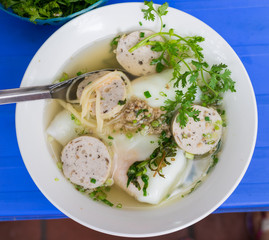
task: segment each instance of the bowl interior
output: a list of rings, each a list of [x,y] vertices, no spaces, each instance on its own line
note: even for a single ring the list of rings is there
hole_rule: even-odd
[[[212,29],[194,17],[175,9],[170,8],[168,15],[164,18],[167,28],[174,28],[176,32],[183,36],[190,35],[201,35],[207,40],[202,44],[206,60],[209,64],[222,62],[228,65],[232,72],[232,76],[236,83],[237,92],[232,94],[228,93],[225,97],[224,103],[226,107],[228,123],[226,140],[225,140],[219,162],[206,181],[196,190],[188,196],[164,207],[156,207],[140,210],[114,209],[94,202],[75,190],[73,186],[66,180],[58,169],[48,150],[45,133],[46,121],[51,116],[45,116],[46,101],[42,100],[17,104],[16,119],[17,136],[21,153],[28,171],[36,184],[46,197],[60,210],[65,214],[83,225],[102,232],[120,236],[139,237],[156,236],[176,231],[195,223],[215,210],[233,191],[243,176],[249,164],[254,148],[257,130],[257,113],[255,97],[249,78],[240,60],[228,44]],[[80,50],[105,38],[113,38],[119,33],[127,32],[137,29],[150,29],[157,32],[159,28],[159,22],[143,22],[143,15],[140,10],[144,5],[140,3],[126,3],[103,7],[82,15],[66,24],[51,36],[40,49],[31,62],[24,76],[21,86],[41,85],[50,83],[58,76],[59,72],[70,58],[76,55]],[[138,26],[141,19],[143,26]],[[55,182],[55,177],[60,180]]]

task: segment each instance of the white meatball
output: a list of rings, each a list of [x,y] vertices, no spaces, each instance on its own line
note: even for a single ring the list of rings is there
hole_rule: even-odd
[[[181,148],[187,152],[193,154],[197,154],[201,155],[206,153],[213,149],[217,144],[221,137],[222,131],[222,120],[220,116],[216,110],[212,108],[208,108],[197,105],[193,105],[194,109],[200,110],[199,117],[200,121],[195,122],[193,118],[189,118],[186,127],[181,128],[179,124],[176,120],[176,116],[172,124],[172,133],[177,144]]]
[[[136,45],[138,43],[145,38],[155,33],[148,30],[141,30],[137,31],[131,33],[127,35],[123,35],[120,39],[116,51],[116,56],[117,60],[122,67],[126,70],[132,74],[137,76],[141,76],[149,74],[156,73],[156,65],[150,65],[151,61],[161,56],[161,52],[152,51],[151,48],[152,46],[148,45],[140,47],[131,53],[130,54],[129,49]],[[164,41],[161,36],[157,36],[149,40],[152,41]]]

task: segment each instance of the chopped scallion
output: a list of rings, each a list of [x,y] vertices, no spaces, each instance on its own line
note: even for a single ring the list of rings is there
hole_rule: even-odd
[[[118,105],[122,105],[126,104],[126,99],[122,100],[120,100],[118,101]]]
[[[59,82],[62,82],[68,79],[69,77],[69,75],[68,74],[64,72],[62,75],[62,76],[59,80]]]
[[[194,154],[193,154],[186,152],[185,151],[185,156],[186,158],[191,160],[194,159]]]
[[[148,112],[148,109],[139,109],[137,112],[136,117],[137,117],[143,112]]]
[[[204,120],[209,122],[210,120],[211,119],[207,116],[204,118],[206,119]]]
[[[130,139],[134,136],[133,135],[132,133],[126,133],[126,137]]]
[[[62,162],[58,161],[57,164],[57,166],[61,171],[62,167]]]
[[[163,93],[165,92],[160,92],[159,94],[164,97],[167,97],[167,94]]]
[[[118,208],[122,208],[122,204],[121,203],[117,204],[116,208],[117,207]]]
[[[150,98],[151,96],[150,92],[149,91],[145,91],[144,94],[144,95],[146,98]]]
[[[96,183],[96,179],[92,178],[91,178],[90,182],[95,184]]]
[[[158,120],[155,120],[151,122],[151,126],[154,128],[160,127],[158,126],[160,125]]]

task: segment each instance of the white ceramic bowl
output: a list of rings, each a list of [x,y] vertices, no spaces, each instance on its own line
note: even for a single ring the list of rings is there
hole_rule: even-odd
[[[46,104],[45,100],[21,103],[17,105],[16,114],[16,124],[19,147],[26,166],[35,183],[52,204],[65,214],[76,221],[90,228],[106,233],[120,236],[137,237],[155,236],[173,232],[184,228],[202,219],[212,212],[224,202],[240,182],[250,162],[255,144],[257,129],[257,111],[255,97],[251,83],[244,67],[232,48],[213,30],[204,23],[185,13],[170,7],[168,15],[163,19],[168,28],[174,28],[177,33],[184,35],[201,35],[207,40],[203,43],[205,58],[209,64],[223,62],[227,64],[232,72],[232,76],[236,83],[237,92],[232,94],[228,93],[225,97],[225,104],[227,112],[228,124],[226,140],[223,145],[223,150],[219,162],[206,181],[193,193],[177,202],[161,208],[152,208],[145,210],[130,210],[111,208],[95,202],[78,192],[63,176],[56,166],[47,148],[45,130],[47,116],[43,116]],[[33,58],[24,76],[21,86],[27,86],[47,84],[53,81],[68,59],[73,56],[82,49],[100,39],[116,36],[120,32],[126,32],[136,29],[150,29],[158,31],[159,23],[143,21],[143,14],[141,13],[142,3],[126,3],[122,4],[112,5],[94,10],[79,17],[66,24],[57,31],[46,41]],[[138,21],[143,22],[143,27],[139,26]],[[55,182],[55,177],[60,180]]]

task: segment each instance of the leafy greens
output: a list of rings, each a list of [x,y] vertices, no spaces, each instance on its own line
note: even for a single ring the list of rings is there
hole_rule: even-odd
[[[37,19],[41,19],[41,20],[60,17],[64,17],[84,9],[99,1],[100,0],[53,0],[55,1],[47,0],[0,0],[0,3],[6,8],[12,8],[13,12],[22,17],[30,18],[30,20],[34,22]]]

